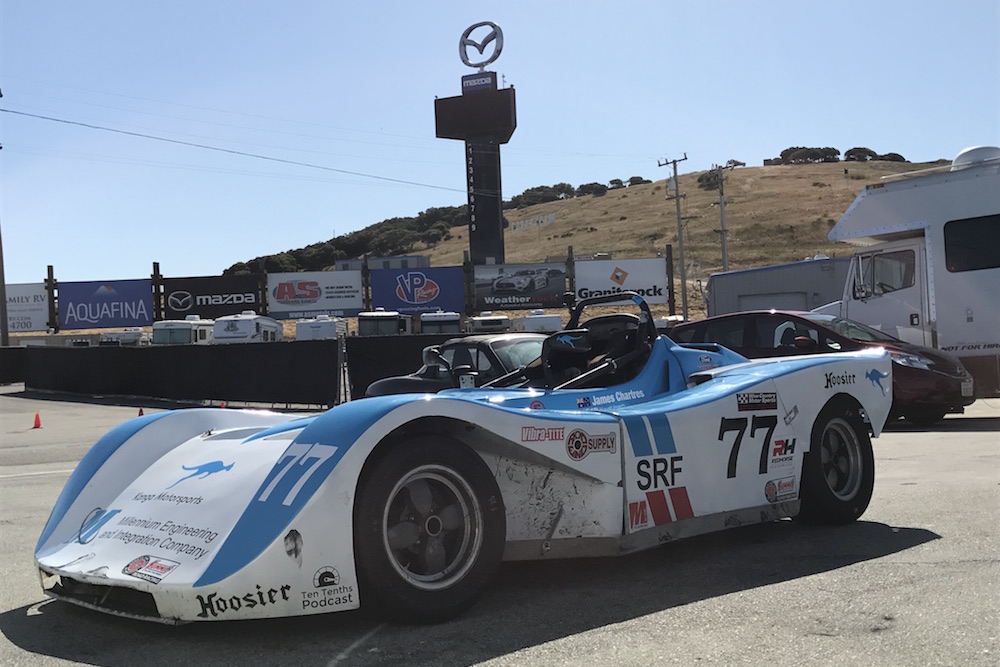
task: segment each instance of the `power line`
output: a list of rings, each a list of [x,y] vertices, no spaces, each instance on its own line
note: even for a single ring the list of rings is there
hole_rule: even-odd
[[[0,109],[1,112],[98,130],[192,147],[213,151],[285,164],[323,170],[337,173],[395,183],[441,190],[464,193],[466,190],[370,174],[320,165],[213,146],[113,128],[81,122],[7,109]]]

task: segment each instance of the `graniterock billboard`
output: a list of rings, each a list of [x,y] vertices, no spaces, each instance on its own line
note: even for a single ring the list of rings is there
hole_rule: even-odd
[[[252,310],[257,313],[262,313],[258,290],[258,277],[251,275],[238,275],[236,276],[173,278],[164,278],[164,318],[170,320],[184,319],[189,315],[197,315],[202,318],[213,319],[227,315],[238,314],[245,310]]]

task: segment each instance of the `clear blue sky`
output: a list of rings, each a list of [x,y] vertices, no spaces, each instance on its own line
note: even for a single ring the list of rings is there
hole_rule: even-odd
[[[217,275],[235,262],[319,242],[389,218],[465,203],[462,143],[434,138],[433,98],[460,94],[460,76],[472,72],[459,59],[458,41],[466,26],[488,19],[503,28],[504,49],[493,68],[517,89],[518,128],[501,153],[504,198],[537,185],[667,177],[657,160],[689,156],[680,171],[694,172],[734,158],[753,166],[791,146],[866,147],[920,161],[954,157],[964,147],[1000,142],[1000,1],[779,1],[507,2],[174,1],[170,2],[3,0],[0,17],[0,221],[7,283],[42,281],[50,263],[59,281],[146,278],[157,260],[165,276]],[[297,166],[20,115],[13,111],[314,165]]]

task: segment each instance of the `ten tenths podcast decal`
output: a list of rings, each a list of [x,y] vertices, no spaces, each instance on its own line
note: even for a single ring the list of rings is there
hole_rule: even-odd
[[[341,317],[357,315],[363,308],[362,285],[362,271],[352,270],[345,271],[324,271],[268,274],[267,290],[269,314],[276,319],[295,319],[325,315]]]
[[[445,311],[460,312],[464,310],[464,288],[462,267],[438,267],[415,269],[391,269],[373,270],[370,274],[373,307],[381,307],[407,314],[434,312],[440,309]]]
[[[474,267],[476,310],[505,310],[547,307],[561,307],[566,286],[566,268],[564,263],[546,263],[542,264],[524,264],[478,265]]]
[[[106,328],[128,326],[151,326],[153,321],[152,282],[148,279],[136,279],[99,282],[59,282],[58,295],[59,327],[64,329]]]
[[[666,304],[668,300],[666,285],[666,258],[651,258],[644,259],[599,260],[579,261],[575,263],[575,273],[576,299],[580,299],[626,291],[633,291],[642,295],[648,304]]]

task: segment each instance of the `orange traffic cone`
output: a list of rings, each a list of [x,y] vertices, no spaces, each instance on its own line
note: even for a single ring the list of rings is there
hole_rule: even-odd
[[[144,414],[143,408],[141,406],[138,413],[138,416],[143,416]]]
[[[36,412],[33,429],[37,429],[41,428],[41,425],[40,416],[38,412]]]

